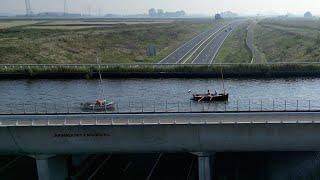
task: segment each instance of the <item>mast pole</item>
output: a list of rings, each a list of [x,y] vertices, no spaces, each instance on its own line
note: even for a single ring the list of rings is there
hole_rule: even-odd
[[[101,94],[100,96],[102,96],[100,97],[104,99],[104,89],[102,83],[103,82],[101,72],[101,67],[99,57],[97,57],[98,71],[100,80]]]
[[[221,70],[222,84],[224,93],[225,95],[225,90],[224,79],[223,70],[221,66]]]

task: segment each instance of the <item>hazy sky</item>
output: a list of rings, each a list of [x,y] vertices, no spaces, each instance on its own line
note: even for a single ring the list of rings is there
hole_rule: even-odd
[[[292,13],[301,14],[308,10],[316,14],[320,14],[320,0],[218,0],[145,0],[68,0],[68,12],[87,13],[90,9],[92,13],[98,13],[100,8],[101,13],[133,14],[140,13],[146,13],[149,8],[155,7],[170,11],[183,10],[190,14],[213,14],[214,12],[230,10],[239,13],[251,14],[264,13],[278,13],[283,14],[288,12]],[[30,0],[33,12],[46,11],[63,11],[63,4],[64,0]],[[25,0],[0,0],[0,13],[25,13]]]

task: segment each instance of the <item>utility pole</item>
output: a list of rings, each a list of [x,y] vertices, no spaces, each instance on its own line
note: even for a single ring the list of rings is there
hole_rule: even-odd
[[[26,10],[26,16],[31,16],[32,14],[31,5],[30,4],[30,0],[25,0]]]

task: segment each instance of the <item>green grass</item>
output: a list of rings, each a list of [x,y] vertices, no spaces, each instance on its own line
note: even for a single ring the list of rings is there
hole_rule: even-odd
[[[20,20],[0,20],[0,29],[5,29],[14,27],[25,26],[35,24],[41,22],[39,21]]]
[[[249,50],[246,43],[247,32],[247,28],[249,24],[248,22],[242,24],[238,27],[232,33],[226,40],[221,48],[215,61],[217,63],[250,63],[252,58]]]
[[[226,76],[230,77],[255,76],[260,77],[271,76],[275,77],[280,76],[301,75],[320,75],[320,64],[214,64],[209,66],[207,65],[180,65],[174,66],[170,65],[166,66],[162,65],[102,65],[100,69],[102,73],[172,73],[211,73],[221,75],[221,70]],[[82,73],[88,75],[85,77],[90,77],[94,73],[98,72],[98,66],[94,65],[75,66],[62,66],[29,66],[31,67],[25,66],[5,67],[1,66],[0,73],[12,74],[19,73],[28,74],[26,75],[35,76],[36,74],[47,73]]]
[[[21,64],[68,64],[91,63],[95,63],[97,55],[101,58],[102,63],[152,63],[157,62],[166,56],[176,48],[197,34],[213,25],[208,21],[176,21],[171,23],[154,24],[114,25],[111,27],[95,27],[83,29],[39,29],[27,28],[32,26],[15,27],[3,29],[0,29],[0,63]],[[151,44],[157,47],[157,57],[147,57],[146,52],[147,46]]]
[[[305,22],[301,20],[293,22],[297,23],[290,22],[290,19],[285,21],[281,20],[265,20],[261,22],[256,26],[255,33],[255,44],[258,48],[260,52],[264,53],[265,56],[268,62],[319,62],[320,58],[320,31],[313,26],[313,28],[307,27],[303,27],[304,25],[309,23],[309,21]],[[290,27],[291,24],[294,24],[294,26]]]

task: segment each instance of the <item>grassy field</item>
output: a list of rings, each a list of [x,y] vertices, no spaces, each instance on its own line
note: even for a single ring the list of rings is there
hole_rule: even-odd
[[[92,27],[92,21],[89,27],[82,23],[80,29],[71,27],[79,27],[62,22],[58,26],[57,23],[43,22],[31,25],[26,25],[0,29],[0,63],[9,63],[18,64],[33,63],[37,64],[60,63],[67,64],[90,63],[95,63],[97,54],[103,63],[152,63],[157,62],[183,43],[202,31],[211,27],[212,23],[209,21],[187,21],[178,21],[165,23],[137,24],[115,24],[106,26]],[[157,49],[157,57],[146,57],[146,51],[148,45],[155,45]],[[49,23],[48,29],[44,26]]]
[[[245,22],[238,26],[231,34],[226,40],[219,52],[215,62],[218,63],[250,63],[252,58],[251,57],[250,51],[246,45],[247,29],[249,22]]]
[[[26,26],[35,24],[40,22],[42,21],[37,21],[21,20],[0,20],[0,29],[12,28],[13,27]]]
[[[258,23],[255,29],[255,44],[258,48],[265,56],[268,62],[319,62],[320,58],[320,21],[316,19],[311,20],[307,19],[267,19]]]

